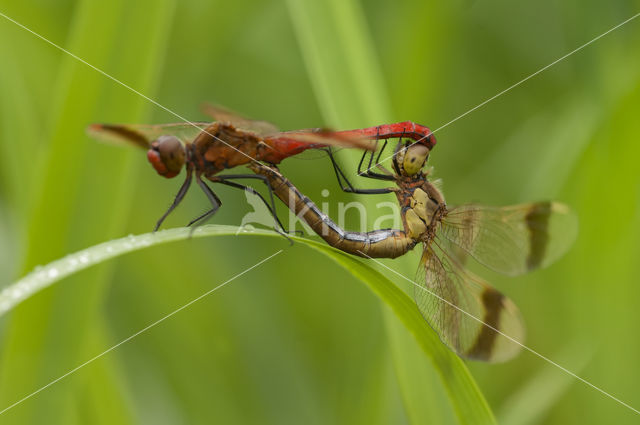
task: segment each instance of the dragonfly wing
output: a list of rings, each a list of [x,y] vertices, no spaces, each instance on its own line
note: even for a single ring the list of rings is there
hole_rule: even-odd
[[[273,141],[280,141],[286,143],[297,142],[312,144],[359,148],[371,150],[376,146],[370,139],[358,134],[345,134],[345,132],[335,132],[331,130],[322,128],[308,129],[284,132],[280,132],[276,126],[266,121],[252,120],[246,118],[236,113],[218,105],[203,103],[202,108],[203,112],[217,121],[231,124],[238,129],[251,132],[255,134],[269,139]]]
[[[524,338],[524,325],[518,309],[512,301],[494,288],[462,267],[454,258],[439,248],[435,243],[424,248],[418,282],[414,290],[415,300],[422,315],[430,325],[438,334],[443,342],[463,358],[493,362],[507,361],[518,353]]]
[[[310,129],[308,130],[282,132],[269,137],[270,140],[289,142],[298,142],[306,144],[315,144],[319,145],[332,146],[370,150],[375,149],[376,145],[374,140],[369,139],[355,135],[344,135],[334,131],[325,129]]]
[[[568,206],[555,202],[539,202],[503,207],[490,207],[475,205],[465,205],[452,209],[442,221],[442,225],[439,231],[440,236],[456,245],[482,264],[498,272],[513,276],[525,273],[532,270],[548,266],[559,258],[569,249],[577,234],[577,219]]]
[[[152,125],[122,124],[93,124],[88,127],[87,132],[89,136],[98,140],[114,143],[133,145],[146,149],[148,149],[152,142],[161,136],[167,135],[176,137],[184,143],[191,142],[200,132],[208,127],[211,123],[196,122],[192,123],[179,123]]]
[[[216,121],[231,124],[238,129],[255,133],[257,135],[264,136],[274,134],[279,132],[279,129],[274,125],[266,121],[251,120],[220,106],[207,103],[201,105],[202,112],[211,117]]]

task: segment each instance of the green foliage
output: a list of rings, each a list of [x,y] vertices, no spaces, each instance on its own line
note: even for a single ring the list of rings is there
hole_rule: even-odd
[[[476,423],[493,419],[477,387],[500,417],[511,423],[636,423],[637,415],[528,353],[502,365],[468,364],[477,386],[463,364],[446,350],[418,317],[409,298],[363,263],[339,254],[317,255],[298,242],[291,249],[283,238],[217,236],[154,246],[77,273],[36,294],[0,318],[0,410],[8,406],[278,250],[286,251],[212,295],[4,413],[1,423],[286,423]],[[327,126],[349,128],[410,119],[436,128],[638,12],[632,1],[567,3],[543,2],[305,1],[147,1],[0,1],[0,11],[180,114],[199,121],[198,103],[210,100],[287,129]],[[497,205],[551,197],[570,204],[580,217],[580,233],[575,248],[554,267],[516,280],[481,272],[517,303],[526,319],[529,345],[638,409],[639,345],[636,337],[640,231],[640,179],[637,172],[640,95],[640,21],[633,21],[437,133],[438,144],[431,157],[450,204],[474,201]],[[99,144],[86,138],[83,130],[90,122],[172,122],[176,118],[0,17],[0,276],[4,287],[40,265],[109,240],[148,232],[182,182],[160,180],[138,151]],[[330,189],[331,206],[355,199],[340,193],[327,162],[290,159],[281,168],[310,198],[323,203],[322,189]],[[236,225],[247,209],[243,193],[215,187],[224,204],[213,222]],[[166,225],[181,226],[207,206],[203,195],[194,189]],[[416,269],[417,257],[411,255],[385,263],[409,277]],[[395,199],[382,197],[365,201],[375,220],[377,202]],[[341,153],[341,161],[353,172],[353,157]],[[384,308],[356,279],[376,290]],[[356,277],[335,266],[334,260],[343,261]]]
[[[381,274],[353,257],[321,243],[297,237],[292,239],[305,244],[326,255],[363,282],[387,305],[393,313],[413,335],[427,356],[436,366],[441,375],[462,423],[494,423],[493,417],[462,361],[442,344],[437,336],[426,324],[411,298]],[[232,235],[246,236],[254,234],[281,237],[277,233],[257,230],[238,232],[239,228],[231,226],[204,226],[193,232],[188,228],[179,228],[153,233],[127,237],[106,242],[70,255],[39,268],[5,289],[0,294],[0,315],[10,310],[39,291],[69,276],[118,256],[138,250],[193,237]],[[283,251],[277,252],[207,292],[209,294]],[[175,311],[159,320],[163,321],[173,315]]]
[[[289,0],[289,8],[308,71],[325,120],[336,128],[356,128],[392,120],[388,99],[378,61],[363,11],[357,1],[336,1],[326,4]],[[443,356],[440,344],[425,346],[424,341],[434,341],[434,333],[419,316],[413,319],[421,323],[413,323],[412,329],[420,328],[418,341],[427,356],[416,355],[415,344],[399,322],[398,316],[385,311],[386,329],[392,349],[395,370],[398,375],[406,411],[411,423],[445,422],[445,418],[450,419],[450,404],[441,402],[443,398],[438,390],[424,385],[423,378],[431,373],[431,364],[425,360],[430,358],[447,391],[448,397],[460,423],[478,424],[494,422],[493,415],[462,362],[453,362],[450,356]],[[350,154],[351,162],[356,163],[359,159],[358,152]],[[362,199],[372,210],[375,206],[371,199]],[[367,224],[369,229],[373,223],[371,219]],[[405,258],[402,262],[409,265]]]

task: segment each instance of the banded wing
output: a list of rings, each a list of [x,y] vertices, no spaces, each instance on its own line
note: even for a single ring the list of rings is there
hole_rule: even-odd
[[[174,136],[184,143],[190,143],[204,129],[206,129],[211,123],[197,122],[192,123],[177,123],[153,125],[123,124],[92,124],[87,129],[87,134],[94,139],[113,143],[134,145],[144,149],[148,149],[151,143],[159,137],[165,135]]]
[[[468,271],[437,242],[433,241],[430,245],[426,245],[423,253],[418,283],[414,289],[414,295],[418,308],[425,319],[438,334],[441,340],[461,357],[476,360],[492,362],[506,361],[518,353],[524,340],[524,325],[518,309],[512,301],[494,288]]]
[[[459,247],[480,263],[502,274],[513,276],[550,265],[564,254],[575,240],[577,233],[577,218],[568,206],[555,202],[539,202],[503,207],[491,207],[475,205],[465,205],[452,209],[442,221],[440,236]]]

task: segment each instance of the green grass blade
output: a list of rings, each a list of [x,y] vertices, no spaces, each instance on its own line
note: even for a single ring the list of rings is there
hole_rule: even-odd
[[[379,297],[413,336],[427,356],[435,366],[447,388],[449,396],[460,423],[471,424],[480,424],[495,423],[493,415],[473,378],[462,360],[443,344],[435,333],[427,324],[419,312],[412,298],[407,295],[391,281],[379,272],[353,257],[339,251],[331,256],[339,264],[368,285],[371,290]],[[310,246],[326,253],[335,251],[324,245],[315,243]],[[421,381],[422,386],[427,384]]]
[[[188,239],[191,228],[176,228],[135,236],[131,235],[126,237],[105,242],[69,255],[50,263],[43,267],[39,267],[16,282],[4,288],[0,294],[0,315],[4,314],[23,301],[45,288],[61,280],[87,268],[124,254],[156,245],[181,240]],[[193,233],[193,237],[217,235],[234,235],[238,229],[230,226],[202,226]]]
[[[323,2],[290,0],[288,4],[302,53],[320,108],[329,124],[338,128],[358,127],[378,124],[391,119],[390,108],[372,38],[367,29],[366,20],[358,2],[354,0]],[[409,419],[415,423],[425,423],[439,421],[449,417],[448,406],[442,404],[437,389],[437,380],[424,382],[421,378],[434,375],[428,368],[428,358],[432,361],[441,377],[451,403],[460,423],[494,423],[493,414],[466,367],[459,359],[443,355],[442,349],[446,350],[430,328],[421,320],[423,331],[414,334],[426,356],[410,352],[413,343],[409,339],[394,315],[386,313],[385,318],[395,366]],[[394,262],[394,268],[403,265],[415,271],[415,264],[410,265],[405,258]],[[363,198],[360,202],[369,203],[373,212],[373,202]]]
[[[48,101],[47,115],[53,123],[49,139],[39,141],[43,146],[38,178],[33,185],[34,199],[27,217],[29,225],[25,245],[22,268],[26,270],[96,241],[105,240],[117,233],[127,216],[133,176],[128,154],[107,149],[86,138],[84,129],[91,121],[114,120],[142,120],[146,102],[78,61],[38,39],[39,48],[31,51],[23,50],[22,55],[37,55],[43,46],[61,58],[58,69],[37,68],[40,77],[54,87]],[[2,363],[0,367],[0,399],[4,405],[58,375],[61,367],[86,357],[89,346],[88,332],[100,317],[109,271],[105,268],[93,269],[86,277],[95,284],[85,285],[78,281],[45,293],[14,311],[4,334]],[[94,65],[147,93],[153,88],[163,57],[163,51],[173,10],[173,0],[149,1],[129,5],[122,1],[105,3],[82,1],[75,3],[67,35],[50,34],[32,15],[16,17],[24,24]],[[89,413],[80,409],[76,393],[83,392],[94,378],[103,385],[104,393],[112,394],[113,410],[123,412],[129,409],[119,382],[104,379],[98,372],[92,379],[67,381],[45,399],[37,398],[8,414],[5,421],[22,424],[49,421],[53,414],[60,423],[90,422]],[[123,423],[125,415],[118,415],[118,422]],[[86,422],[77,416],[84,411]],[[79,217],[92,217],[81,221]],[[25,352],[35,353],[26,357]]]
[[[447,383],[447,387],[454,393],[453,398],[464,406],[460,411],[465,423],[487,423],[491,416],[487,416],[488,408],[483,399],[478,397],[478,389],[463,363],[460,359],[441,343],[437,336],[427,325],[410,297],[380,273],[361,260],[330,247],[322,243],[297,237],[292,237],[296,242],[300,242],[329,257],[366,285],[385,304],[416,339],[424,351],[428,354]],[[63,279],[81,271],[127,253],[189,238],[235,235],[238,231],[237,227],[231,226],[209,225],[200,227],[191,235],[191,228],[178,228],[122,238],[106,242],[66,256],[34,271],[8,287],[0,295],[0,314],[3,314],[41,290]],[[261,236],[280,237],[277,233],[265,230],[242,231],[238,235],[247,236],[257,235]]]

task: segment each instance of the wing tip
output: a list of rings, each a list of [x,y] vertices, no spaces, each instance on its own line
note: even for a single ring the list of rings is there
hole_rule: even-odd
[[[120,143],[127,142],[127,144],[132,144],[146,150],[150,145],[150,141],[142,134],[132,129],[122,125],[118,125],[97,123],[92,123],[86,127],[86,134],[91,137],[97,140],[109,143]]]

